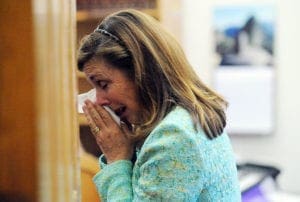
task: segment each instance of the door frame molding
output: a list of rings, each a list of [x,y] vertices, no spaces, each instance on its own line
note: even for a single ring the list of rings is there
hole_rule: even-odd
[[[80,192],[79,143],[78,138],[79,130],[77,116],[76,97],[77,93],[76,82],[75,64],[76,18],[75,0],[64,1],[56,0],[49,1],[45,0],[33,0],[33,11],[36,66],[37,123],[38,139],[37,143],[38,153],[38,180],[39,190],[38,197],[41,202],[48,202],[56,201],[60,202],[71,201],[80,201]]]

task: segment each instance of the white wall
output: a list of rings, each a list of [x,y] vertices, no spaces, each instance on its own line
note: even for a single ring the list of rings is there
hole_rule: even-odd
[[[260,4],[264,2],[273,3],[276,8],[276,53],[276,74],[277,78],[276,95],[276,128],[273,134],[262,137],[258,136],[254,137],[236,136],[231,137],[234,149],[238,156],[246,160],[268,164],[272,164],[279,167],[282,171],[279,177],[279,185],[284,190],[292,192],[300,193],[300,112],[300,76],[300,8],[300,1],[296,0],[271,0],[267,1],[259,0],[213,0],[207,1],[181,0],[183,15],[182,23],[183,27],[181,40],[188,58],[201,78],[209,84],[211,84],[214,64],[213,56],[212,13],[213,6],[234,3],[244,4],[255,3]]]

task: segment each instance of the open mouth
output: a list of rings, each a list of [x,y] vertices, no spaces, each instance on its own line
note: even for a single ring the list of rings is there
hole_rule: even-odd
[[[121,107],[116,110],[115,109],[115,114],[120,117],[122,117],[122,116],[126,110],[126,108],[127,107],[123,106]]]
[[[123,106],[121,107],[116,110],[115,109],[115,114],[120,117],[121,121],[127,125],[128,129],[132,131],[133,129],[133,125],[126,119],[124,115],[127,108],[125,107],[127,106]]]

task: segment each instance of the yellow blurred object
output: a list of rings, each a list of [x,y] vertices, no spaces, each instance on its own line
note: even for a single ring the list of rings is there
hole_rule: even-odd
[[[84,151],[82,151],[81,157],[81,161],[80,165],[81,169],[81,186],[82,202],[94,202],[101,201],[95,186],[92,179],[95,174],[99,171],[98,160],[93,156]]]

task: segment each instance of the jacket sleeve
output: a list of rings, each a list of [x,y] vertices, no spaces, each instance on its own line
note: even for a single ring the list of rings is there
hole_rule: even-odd
[[[103,167],[101,171],[95,176],[94,181],[104,201],[196,201],[201,187],[201,175],[199,175],[199,170],[201,166],[201,157],[200,159],[195,132],[191,133],[186,130],[178,128],[176,124],[165,124],[156,128],[149,136],[146,140],[137,157],[136,164],[132,171],[132,163],[129,161],[118,161]]]

